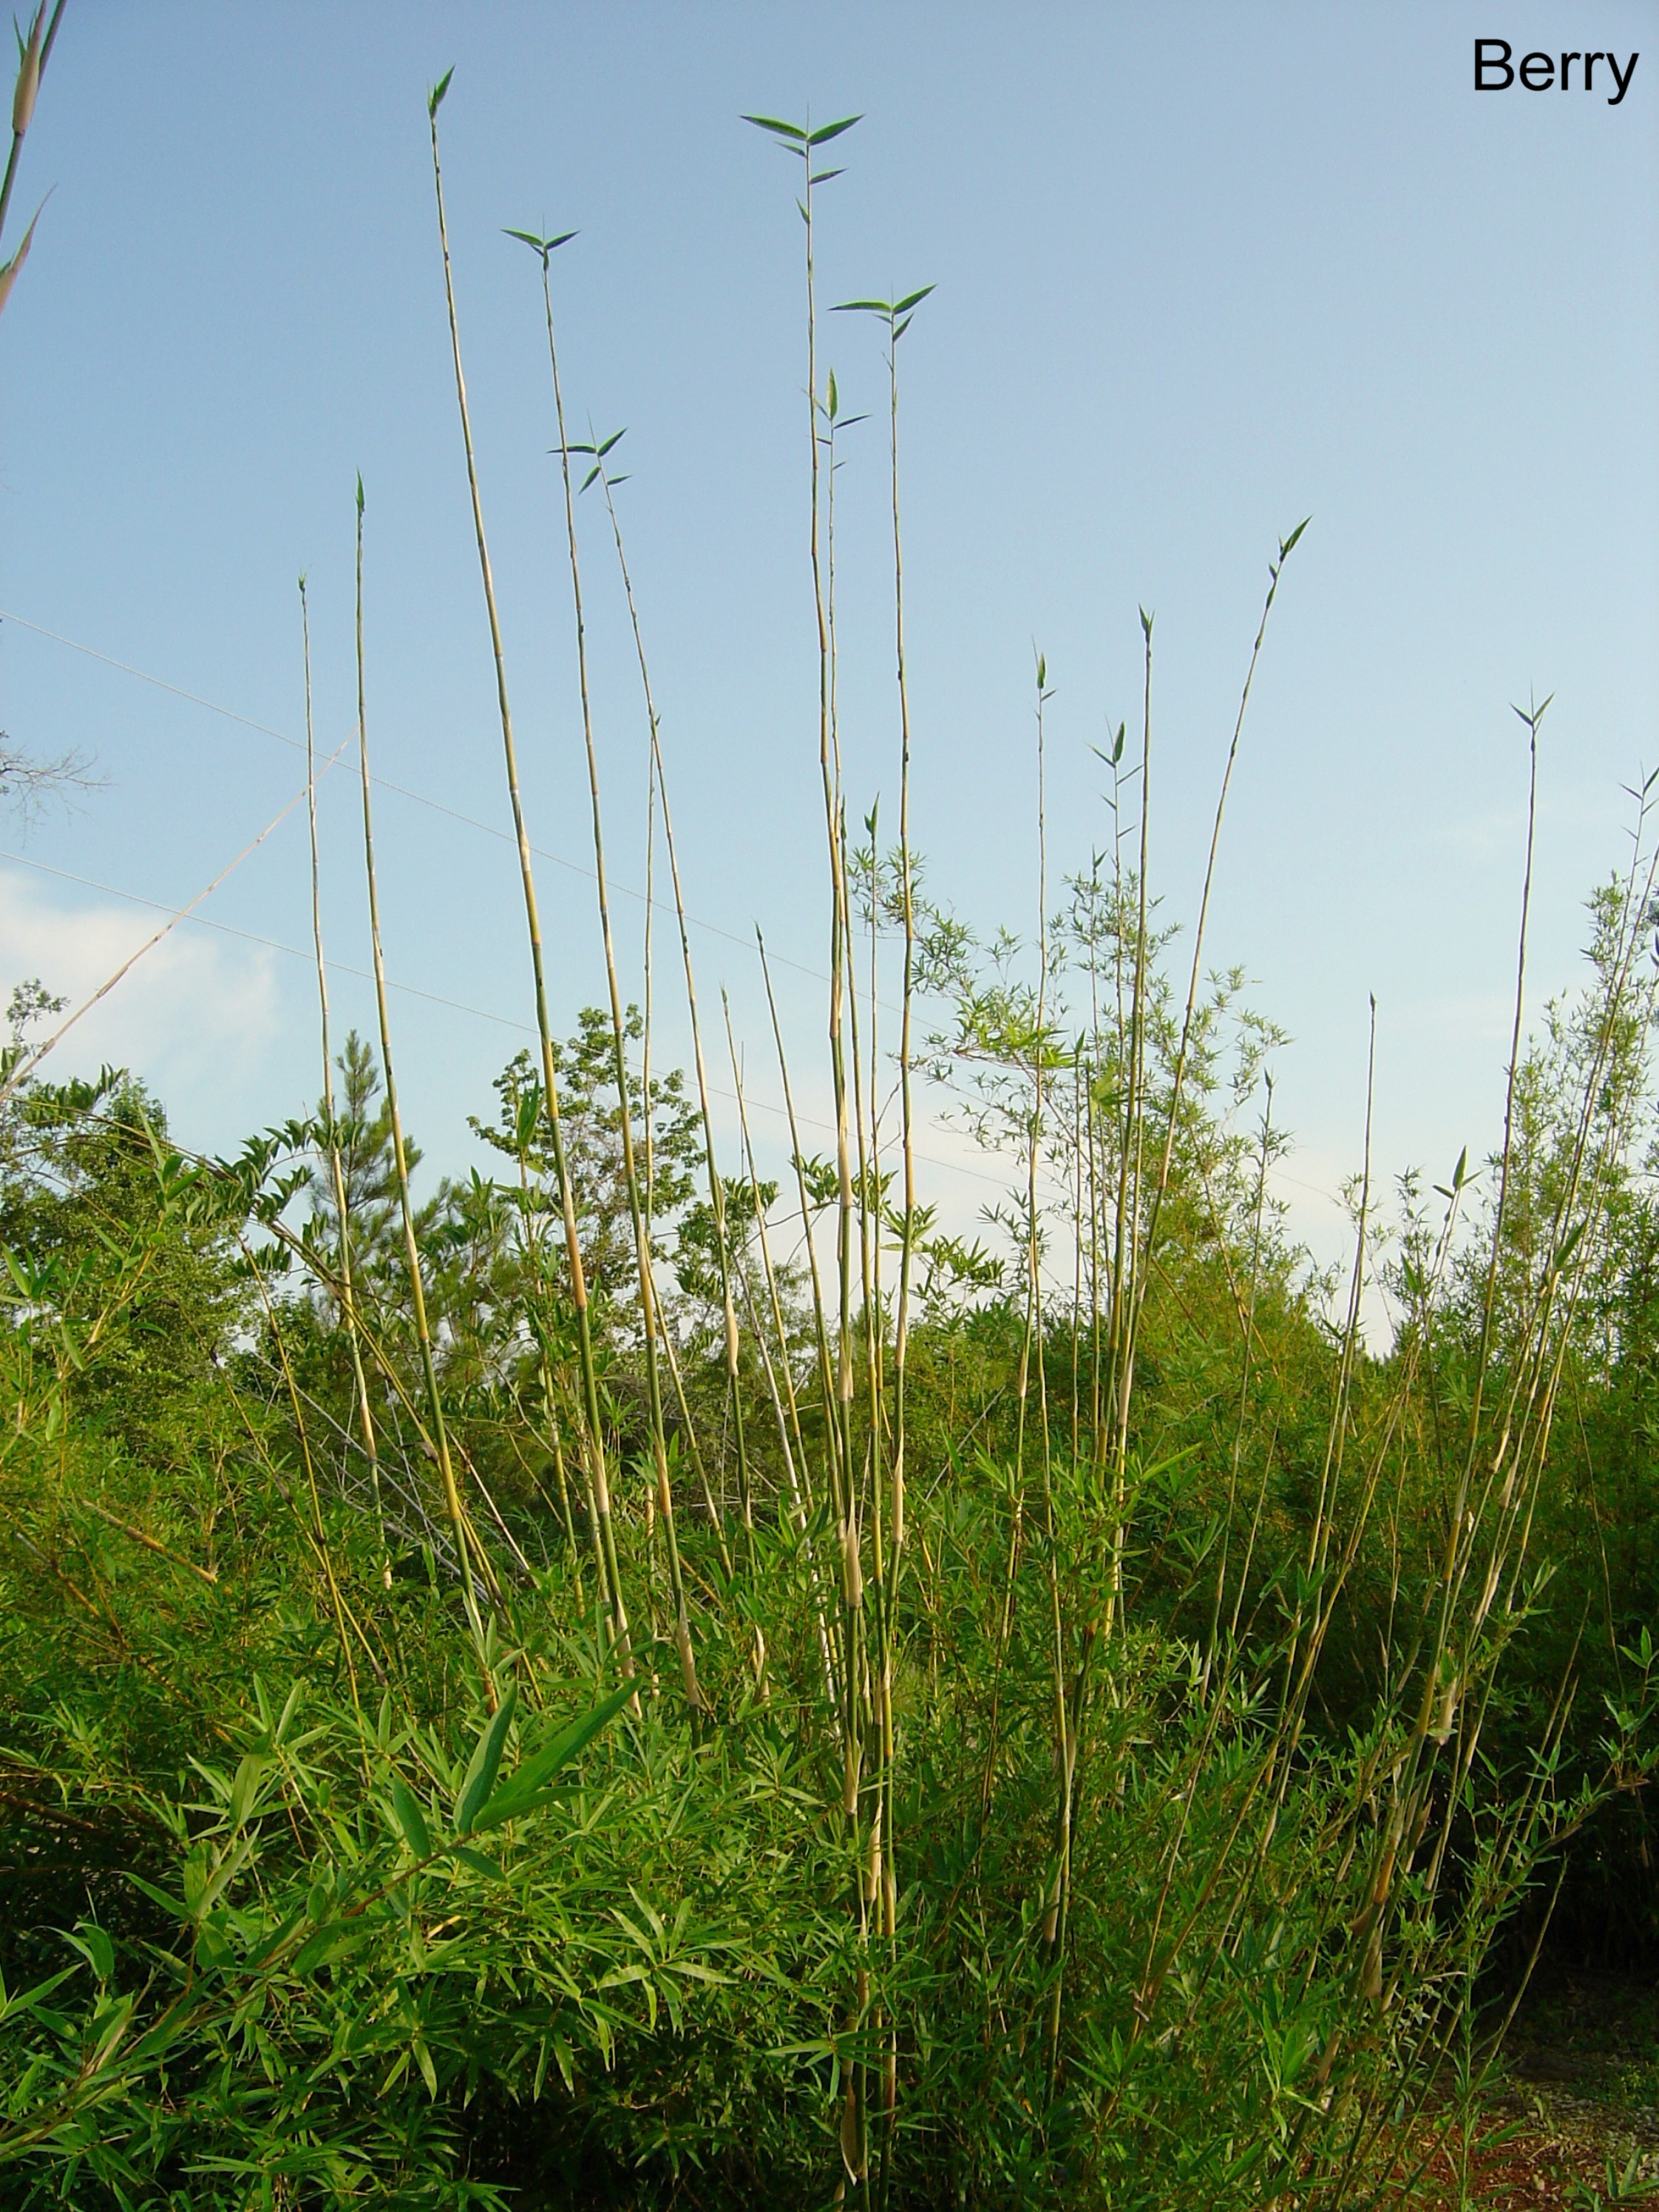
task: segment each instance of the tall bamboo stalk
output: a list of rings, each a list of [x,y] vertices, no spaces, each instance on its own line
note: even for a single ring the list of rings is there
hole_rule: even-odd
[[[1139,1322],[1149,1279],[1158,1224],[1170,1176],[1200,981],[1205,937],[1228,797],[1255,673],[1285,562],[1308,526],[1306,519],[1279,542],[1278,559],[1270,564],[1270,579],[1243,684],[1217,803],[1194,939],[1191,973],[1173,1073],[1160,1161],[1146,1209],[1144,1254],[1138,1260],[1133,1295],[1129,1303],[1122,1353],[1123,1418],[1120,1424],[1120,1447],[1126,1441],[1128,1394],[1131,1389]]]
[[[625,1024],[611,920],[597,757],[591,703],[585,622],[568,444],[550,299],[550,246],[535,240],[539,255],[549,358],[554,400],[575,629],[580,713],[589,788],[595,879],[609,1001],[623,1171],[635,1244],[653,1461],[675,1615],[674,1636],[688,1706],[695,1712],[702,1711],[668,1460],[659,1358],[659,1323],[652,1250],[634,1144]],[[737,1389],[735,1329],[728,1325],[728,1368],[734,1402],[740,1465],[745,1478],[740,1395]],[[647,1094],[642,1106],[648,1122],[652,1104]]]
[[[634,1662],[617,1549],[587,1286],[580,1249],[574,1186],[568,1170],[558,1102],[556,1058],[546,995],[543,946],[531,852],[521,798],[501,631],[480,497],[459,336],[435,118],[453,72],[447,74],[428,97],[435,198],[454,374],[478,557],[494,661],[498,709],[531,951],[543,1095],[561,1200],[572,1299],[576,1313],[586,1425],[583,1441],[604,1561],[611,1634],[626,1674],[634,1674]]]
[[[801,1222],[802,1243],[807,1262],[814,1319],[814,1342],[818,1356],[820,1382],[826,1413],[834,1402],[834,1382],[830,1336],[821,1273],[814,1237],[811,1209],[805,1174],[805,1157],[801,1145],[781,1029],[763,933],[757,925],[757,945],[767,998],[786,1109]],[[826,1474],[832,1501],[836,1494],[836,1442],[826,1426]]]
[[[351,1249],[348,1200],[335,1115],[329,1001],[322,932],[311,661],[307,579],[301,574],[298,585],[301,605],[313,931],[319,1000],[325,1128],[331,1186],[335,1206],[340,1249],[341,1304],[349,1344],[356,1404],[369,1470],[381,1555],[382,1582],[389,1590],[392,1578],[386,1529],[377,1434],[364,1371]]]
[[[814,1618],[828,1708],[834,1714],[838,1695],[835,1662],[817,1560],[810,1543],[809,1520],[812,1501],[780,1289],[771,1255],[769,1233],[748,1118],[743,1073],[726,992],[721,996],[738,1115],[745,1172],[750,1186],[753,1218],[767,1285],[772,1325],[778,1347],[775,1367],[746,1278],[743,1285],[750,1310],[751,1330],[774,1407],[797,1538],[806,1553]]]
[[[548,1428],[548,1440],[554,1460],[559,1504],[579,1594],[581,1589],[580,1555],[574,1528],[551,1357],[544,1319],[548,1297],[540,1230],[532,1213],[530,1161],[537,1129],[544,1115],[538,1085],[532,1077],[528,1096],[514,1099],[514,1145],[521,1212],[521,1247],[528,1264],[535,1296],[530,1322],[537,1342],[538,1374]],[[590,1535],[595,1545],[598,1586],[602,1593],[607,1586],[604,1556],[589,1474],[584,1458],[581,1466]]]
[[[836,1442],[834,1489],[842,1557],[843,1814],[859,1840],[864,1731],[859,1686],[868,1677],[863,1575],[854,1447],[854,1334],[852,1311],[854,1221],[847,1042],[847,964],[850,916],[839,762],[832,750],[831,703],[834,663],[828,620],[823,545],[813,193],[835,172],[814,170],[814,151],[858,121],[854,116],[817,129],[752,115],[747,118],[803,161],[804,183],[799,205],[805,228],[810,474],[809,546],[818,656],[818,750],[831,889],[830,967],[828,1026],[836,1145],[838,1300],[834,1337],[834,1398],[826,1407],[826,1422]],[[840,2142],[848,2179],[857,2192],[866,2188],[869,2150],[864,2068],[855,2063],[848,2067]],[[854,1911],[861,1948],[868,1936],[868,1900],[864,1881],[854,1884]],[[868,1971],[861,1963],[855,1974],[854,2019],[862,2018],[868,1995]]]
[[[838,764],[832,749],[832,690],[834,671],[824,571],[817,349],[814,191],[831,173],[813,170],[813,150],[859,120],[853,117],[817,130],[753,116],[744,118],[767,131],[804,161],[803,191],[799,203],[804,223],[809,422],[809,545],[817,649],[818,697],[818,753],[831,887],[830,969],[828,1024],[836,1147],[837,1197],[836,1262],[839,1294],[835,1334],[835,1395],[825,1413],[837,1445],[836,1504],[844,1545],[856,1562],[852,1426],[853,1376],[852,1277],[854,1197],[846,1040],[846,959],[849,914]],[[854,1811],[856,1766],[849,1764],[848,1813]],[[853,1585],[856,1578],[849,1568],[844,1584],[848,1611],[855,1610]]]
[[[641,624],[614,495],[616,482],[605,462],[621,432],[589,448],[595,458],[587,482],[599,481],[604,490],[635,651],[650,739],[649,763],[653,789],[660,800],[664,836],[681,950],[711,1216],[714,1228],[721,1299],[728,1396],[737,1401],[738,1340],[725,1188],[719,1171],[694,964],[658,715]],[[663,1340],[728,1580],[732,1566],[702,1462],[695,1427],[680,1379],[677,1357],[665,1328]],[[740,1425],[735,1439],[741,1462],[740,1486],[745,1497],[749,1491],[745,1438]],[[647,932],[651,925],[647,896]]]
[[[1049,697],[1045,658],[1038,654],[1036,667],[1039,969],[1036,1023],[1032,1038],[1033,1099],[1028,1158],[1028,1250],[1030,1280],[1026,1347],[1022,1358],[1022,1414],[1030,1357],[1036,1356],[1047,1575],[1049,1590],[1056,1768],[1060,1778],[1055,1868],[1042,1931],[1055,1961],[1048,2024],[1050,2083],[1056,2073],[1064,1972],[1062,1937],[1070,1889],[1072,1790],[1076,1747],[1069,1720],[1064,1666],[1064,1627],[1054,1486],[1053,1454],[1047,1395],[1039,1217],[1038,1170],[1044,1127],[1045,1082],[1048,1060],[1048,1006],[1050,961],[1047,872],[1045,708]]]
[[[1151,718],[1154,618],[1143,608],[1139,611],[1143,636],[1143,708],[1134,945],[1130,988],[1129,1022],[1115,1220],[1109,1328],[1109,1431],[1112,1498],[1112,1547],[1108,1622],[1121,1634],[1127,1627],[1124,1583],[1129,1424],[1133,1379],[1133,1345],[1129,1317],[1137,1307],[1141,1252],[1140,1219],[1144,1185],[1146,1002],[1149,980],[1148,907]],[[1117,975],[1119,1051],[1123,1052],[1122,981],[1121,959]]]
[[[813,1502],[790,1355],[788,1336],[778,1276],[772,1258],[766,1210],[762,1202],[757,1165],[749,1124],[743,1075],[726,991],[721,993],[738,1107],[746,1177],[750,1185],[757,1247],[760,1251],[778,1360],[787,1408],[787,1436],[792,1442],[786,1455],[790,1459],[792,1489],[795,1480],[794,1468],[799,1468],[800,1487],[795,1497],[799,1528],[805,1534],[807,1514]]]
[[[930,283],[893,301],[865,300],[845,302],[837,311],[875,314],[886,327],[889,380],[890,484],[893,582],[895,672],[900,717],[899,885],[903,938],[903,964],[899,1058],[903,1188],[903,1220],[894,1351],[894,1420],[890,1469],[890,1540],[896,1568],[905,1534],[905,1389],[915,1208],[912,1037],[916,941],[909,805],[912,739],[904,628],[904,584],[899,462],[899,386],[896,351],[921,304],[935,289]]]
[[[1240,1470],[1247,1425],[1255,1339],[1255,1316],[1259,1288],[1268,1169],[1272,1157],[1273,1077],[1269,1073],[1265,1079],[1266,1095],[1253,1221],[1248,1300],[1244,1318],[1238,1408],[1230,1461],[1225,1512],[1204,1664],[1206,1688],[1216,1661],[1220,1613],[1224,1599]]]
[[[361,1712],[357,1678],[348,1627],[348,1612],[337,1582],[323,1516],[308,1431],[279,1317],[264,1273],[243,1244],[269,1330],[276,1347],[299,1443],[315,1530],[314,1541],[335,1618],[354,1711]],[[378,1678],[383,1680],[386,1674],[356,1618],[352,1620]]]
[[[395,1080],[378,902],[366,720],[363,624],[364,491],[360,476],[356,491],[356,625],[359,747],[364,842],[373,964],[384,1078],[413,1316],[428,1401],[432,1443],[458,1555],[465,1608],[482,1656],[484,1641],[475,1585],[473,1553],[477,1540],[459,1496],[434,1364],[410,1185],[407,1154]],[[487,1565],[479,1547],[480,1563]]]

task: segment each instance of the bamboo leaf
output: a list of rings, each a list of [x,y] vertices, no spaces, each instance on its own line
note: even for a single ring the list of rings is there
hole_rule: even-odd
[[[394,1773],[392,1784],[393,1809],[401,1832],[410,1850],[416,1858],[424,1859],[431,1854],[431,1844],[429,1834],[422,1808],[401,1776]]]
[[[755,114],[745,114],[740,118],[781,138],[805,147],[809,142],[806,132],[799,126],[781,120]]]
[[[95,1922],[86,1921],[80,1923],[76,1932],[64,1939],[85,1958],[100,1984],[107,1983],[112,1976],[114,1966],[114,1948],[107,1932]]]
[[[1565,1267],[1581,1239],[1587,1224],[1587,1219],[1582,1218],[1566,1234],[1559,1245],[1553,1261],[1554,1269],[1559,1272]]]
[[[502,1790],[479,1809],[471,1827],[479,1833],[538,1808],[546,1802],[545,1787],[565,1764],[593,1739],[635,1692],[633,1683],[625,1683],[608,1695],[600,1704],[557,1733],[543,1748],[522,1762]]]
[[[428,94],[428,119],[434,119],[448,91],[454,71],[453,64]]]
[[[294,1972],[300,1976],[308,1975],[325,1964],[332,1964],[361,1947],[368,1939],[369,1930],[361,1924],[335,1921],[317,1929],[301,1948],[294,1961]]]
[[[453,1858],[487,1878],[495,1881],[505,1881],[505,1871],[497,1861],[467,1845],[458,1844],[451,1846],[449,1854]]]
[[[72,1966],[62,1969],[29,1989],[10,1993],[4,1989],[3,1978],[0,1977],[0,2021],[10,2015],[35,2010],[39,2003],[70,1978],[78,1970]]]
[[[528,246],[538,252],[545,266],[550,253],[577,236],[579,233],[574,230],[554,236],[546,237],[524,230],[503,226],[503,234]]]
[[[815,147],[832,140],[851,128],[862,118],[860,114],[854,114],[811,132],[805,142],[809,146]]]
[[[456,1831],[462,1835],[470,1832],[475,1817],[493,1790],[508,1729],[517,1706],[517,1684],[510,1686],[497,1709],[482,1731],[465,1777],[456,1811]]]

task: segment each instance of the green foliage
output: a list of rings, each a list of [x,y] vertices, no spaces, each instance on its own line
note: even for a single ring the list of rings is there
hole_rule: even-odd
[[[1599,984],[1553,1016],[1524,1078],[1498,1308],[1507,1330],[1550,1245],[1535,1225],[1560,1206],[1586,1054],[1600,1086],[1604,1216],[1565,1347],[1582,1411],[1538,1499],[1562,1572],[1518,1594],[1489,1656],[1439,1676],[1483,1705],[1483,1749],[1446,1804],[1445,1850],[1401,1870],[1382,1945],[1370,1936],[1391,1855],[1385,1781],[1413,1756],[1412,1626],[1431,1617],[1446,1508],[1480,1346],[1479,1239],[1448,1267],[1411,1182],[1390,1278],[1408,1316],[1392,1353],[1360,1363],[1350,1409],[1355,1474],[1376,1453],[1396,1513],[1313,1567],[1337,1335],[1263,1202],[1263,1135],[1231,1131],[1237,1097],[1218,1050],[1235,986],[1206,1001],[1166,1219],[1163,1283],[1146,1304],[1133,1448],[1115,1487],[1091,1445],[1097,1352],[1088,1315],[1055,1301],[1040,1350],[1051,1425],[1052,1523],[1042,1522],[1021,1468],[1022,1292],[944,1240],[910,1351],[911,1451],[938,1475],[917,1515],[895,1644],[896,1941],[869,1947],[844,1904],[866,1883],[815,1646],[823,1509],[793,1516],[782,1460],[765,1460],[748,1563],[685,1501],[706,1719],[678,1705],[672,1670],[605,1682],[582,1553],[561,1541],[550,1488],[509,1492],[506,1575],[484,1679],[469,1660],[410,1430],[392,1587],[382,1586],[348,1419],[322,1420],[322,1381],[346,1389],[325,1207],[294,1240],[319,1287],[255,1298],[245,1253],[306,1188],[278,1144],[191,1181],[151,1103],[128,1084],[24,1089],[9,1109],[1,1195],[9,1261],[6,1856],[22,1905],[5,1944],[0,2153],[19,2203],[506,2202],[515,2189],[581,2199],[631,2172],[647,2194],[827,2196],[845,2164],[848,2085],[897,2064],[882,2187],[895,2203],[1265,2203],[1294,2172],[1312,2201],[1334,2201],[1351,2162],[1385,2156],[1397,2083],[1444,2037],[1493,1931],[1526,1905],[1544,1853],[1645,1777],[1654,1555],[1639,1532],[1656,1233],[1626,1160],[1645,1128],[1644,1032],[1623,1024],[1611,1061],[1594,1046],[1620,940],[1616,911]],[[519,1061],[496,1084],[504,1182],[446,1188],[422,1212],[456,1433],[486,1475],[492,1434],[576,1429],[556,1309],[557,1218],[531,1071]],[[627,1291],[607,1036],[595,1017],[562,1056],[582,1221],[620,1251],[605,1296],[618,1447],[638,1417],[618,1394],[639,1342]],[[972,1110],[1021,1140],[1020,1055],[1048,1052],[998,983],[970,998]],[[361,1250],[386,1243],[387,1135],[364,1055],[347,1047],[341,1124]],[[1071,1743],[1071,1911],[1063,1955],[1045,1932],[1054,1850],[1050,1590],[1058,1562]],[[1569,1622],[1599,1587],[1618,1674],[1576,1735],[1550,1717]],[[1057,1164],[1094,1103],[1109,1162],[1115,1075],[1057,1044],[1047,1061]],[[697,1133],[670,1077],[655,1121],[663,1222],[691,1218]],[[619,1499],[623,1573],[648,1599],[661,1573],[643,1488]],[[392,1372],[411,1358],[391,1258],[365,1273]],[[1310,1622],[1323,1619],[1318,1711],[1287,1736],[1283,1716]],[[785,1348],[814,1477],[813,1340],[798,1312]],[[1242,1381],[1238,1299],[1249,1278],[1255,1355]],[[1573,1542],[1589,1481],[1597,1486],[1596,1543]],[[744,1365],[753,1427],[764,1433],[763,1376]],[[1401,1456],[1407,1427],[1439,1440],[1426,1459]],[[1378,1671],[1378,1620],[1403,1624]],[[1248,1075],[1261,1024],[1235,1028]],[[1048,2027],[1064,1973],[1063,2045]]]
[[[573,1038],[508,1064],[476,1130],[501,1169],[437,1187],[404,1232],[386,1063],[348,1037],[337,1100],[214,1163],[185,1158],[139,1084],[32,1081],[21,1032],[49,1002],[25,987],[0,1093],[0,2197],[25,2207],[605,2204],[1320,2208],[1374,2201],[1438,2081],[1464,2113],[1480,2096],[1473,2007],[1501,1944],[1536,1935],[1556,1888],[1653,1917],[1643,1795],[1653,1774],[1659,1344],[1652,786],[1642,792],[1632,870],[1595,897],[1589,981],[1516,1057],[1501,1155],[1438,1186],[1409,1174],[1387,1219],[1366,1166],[1350,1192],[1356,1255],[1347,1286],[1310,1268],[1276,1203],[1271,1061],[1286,1041],[1194,940],[1184,999],[1146,869],[1152,620],[1142,612],[1149,708],[1136,759],[1121,724],[1106,751],[1110,843],[1068,880],[1029,945],[1006,928],[984,944],[928,894],[909,835],[895,349],[928,288],[857,307],[886,325],[902,772],[898,849],[847,849],[829,518],[842,395],[809,359],[822,767],[831,878],[835,1155],[725,1175],[678,1072],[642,1076],[643,1018],[586,1010]],[[1009,1186],[975,1236],[947,1231],[915,1191],[912,1085],[928,1079]],[[852,129],[748,118],[804,167],[810,318],[814,151]],[[904,999],[896,1085],[870,1018],[896,951]],[[1279,541],[1227,763],[1230,778],[1269,612],[1303,524]],[[474,505],[515,813],[520,803],[477,481]],[[1363,1293],[1380,1282],[1400,1315],[1391,1346],[1363,1341]],[[665,769],[641,642],[655,815]],[[570,236],[512,232],[542,263]],[[1038,783],[1048,666],[1036,659]]]
[[[577,1035],[554,1052],[564,1146],[590,1293],[605,1328],[629,1331],[636,1307],[636,1271],[622,1145],[623,1112],[617,1097],[610,1017],[597,1007],[582,1010]],[[701,1125],[678,1069],[653,1077],[649,1115],[636,1079],[630,1074],[629,1109],[635,1147],[643,1170],[649,1140],[649,1209],[659,1258],[668,1258],[665,1233],[684,1216],[694,1196],[702,1152]],[[492,1125],[474,1118],[471,1126],[492,1148],[515,1162],[526,1230],[544,1242],[559,1221],[562,1200],[546,1139],[541,1086],[527,1054],[520,1054],[495,1081],[498,1111]],[[643,1030],[639,1011],[630,1007],[624,1025],[627,1040],[636,1045]]]
[[[19,1320],[13,1348],[29,1360],[22,1393],[56,1388],[64,1419],[93,1425],[120,1449],[163,1465],[189,1448],[202,1396],[213,1395],[213,1358],[244,1308],[227,1264],[230,1249],[222,1223],[191,1221],[165,1182],[165,1121],[141,1085],[108,1073],[96,1083],[27,1086],[0,1127],[0,1248],[9,1255],[3,1293]]]

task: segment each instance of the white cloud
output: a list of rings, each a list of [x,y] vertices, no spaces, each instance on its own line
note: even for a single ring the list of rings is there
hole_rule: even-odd
[[[281,1028],[281,999],[275,953],[184,921],[143,956],[109,994],[74,1025],[41,1067],[47,1079],[90,1073],[105,1063],[128,1067],[150,1083],[178,1123],[240,1126],[239,1107],[252,1097]],[[149,908],[62,892],[18,870],[0,867],[0,990],[35,977],[73,1009],[89,998],[155,930],[164,917]]]

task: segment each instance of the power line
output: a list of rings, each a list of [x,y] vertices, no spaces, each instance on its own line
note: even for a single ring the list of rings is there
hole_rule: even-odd
[[[9,622],[112,669],[295,750],[304,750],[303,741],[95,648],[9,611],[0,610],[0,623]],[[502,843],[514,842],[508,831],[467,814],[426,793],[375,774],[370,779],[375,787],[404,799]],[[597,880],[593,868],[532,843],[535,855],[591,883]],[[685,919],[693,927],[750,951],[754,949],[748,939],[688,912]],[[775,952],[774,962],[827,986],[830,978],[807,964]],[[613,881],[612,887],[643,906],[647,894],[625,883]],[[667,915],[675,910],[660,900],[651,902],[657,911]]]
[[[187,919],[197,925],[258,946],[312,962],[315,954],[286,943],[201,915],[187,915],[150,898],[9,851],[0,850],[0,860],[179,919]],[[501,1014],[388,979],[391,989],[531,1035],[535,1033],[529,1025]],[[325,963],[331,971],[363,981],[373,981],[371,973],[329,957]]]
[[[75,639],[9,611],[0,610],[0,622],[14,624],[245,728],[302,752],[304,741]],[[509,833],[417,790],[380,775],[371,776],[374,786],[501,842],[513,843]],[[9,853],[0,852],[1,859],[179,919],[182,912],[143,896]],[[391,988],[404,994],[532,1036],[531,1026],[513,1018],[409,985],[392,981]],[[314,955],[291,945],[192,914],[193,924],[309,962]],[[750,952],[755,949],[748,939],[688,912],[684,918],[691,927]],[[534,855],[592,883],[598,879],[592,868],[532,843]],[[917,1154],[933,1165],[1002,1187],[1000,1177],[934,1155]],[[1279,1169],[1275,1177],[1336,1205],[1341,1202],[1334,1194]],[[775,952],[773,962],[826,985],[830,978],[805,963]],[[325,963],[332,971],[360,980],[372,980],[367,972],[331,959]],[[624,883],[612,886],[641,905],[647,903],[645,892]],[[797,1116],[808,1126],[830,1132],[835,1126],[810,1116]],[[781,1117],[786,1110],[763,1099],[752,1102],[768,1113]],[[667,915],[676,910],[661,901],[652,901],[655,910]],[[711,1085],[718,1095],[733,1103],[736,1096]],[[884,1000],[884,1010],[896,1014],[901,1010]]]
[[[304,750],[303,741],[118,659],[114,657],[15,614],[0,610],[0,622],[9,622],[164,691],[299,750]]]
[[[313,951],[158,902],[146,896],[0,848],[0,860],[153,911],[311,963],[314,962]],[[507,1028],[528,1037],[536,1034],[532,1025],[512,1017],[387,978],[389,988],[399,994]],[[935,1167],[1003,1187],[1002,1179],[976,1167],[921,1152],[916,1156]],[[333,973],[366,981],[373,980],[370,972],[329,957],[325,965]],[[781,1120],[787,1118],[787,1109],[753,1097],[747,1103]],[[808,1115],[797,1114],[797,1121],[833,1134],[835,1124]],[[735,1094],[711,1083],[711,1091],[729,1103],[737,1103]]]

